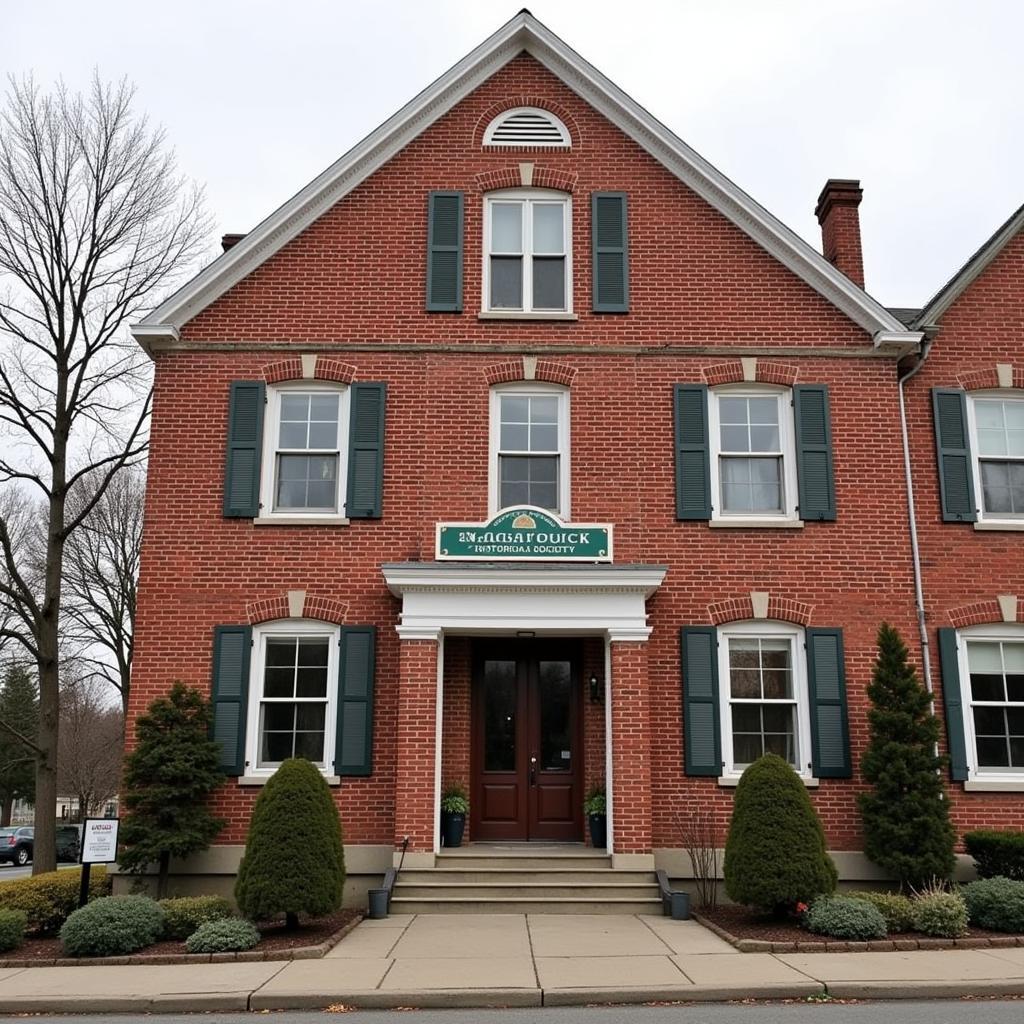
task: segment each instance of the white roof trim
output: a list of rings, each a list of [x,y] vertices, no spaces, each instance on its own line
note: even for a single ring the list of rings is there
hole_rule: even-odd
[[[621,129],[675,175],[873,337],[880,332],[902,334],[910,343],[920,338],[807,244],[594,68],[528,12],[523,10],[326,170],[132,328],[133,336],[146,347],[154,337],[154,328],[180,328],[264,262],[520,52],[526,51]]]

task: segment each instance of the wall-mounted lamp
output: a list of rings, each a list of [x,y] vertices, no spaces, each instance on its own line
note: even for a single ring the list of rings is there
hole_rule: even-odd
[[[589,680],[589,698],[591,703],[599,703],[603,702],[604,694],[604,688],[602,682],[595,673],[591,673]]]

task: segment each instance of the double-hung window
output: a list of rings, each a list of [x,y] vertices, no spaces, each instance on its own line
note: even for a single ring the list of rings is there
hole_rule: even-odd
[[[971,709],[967,717],[968,737],[968,758],[976,775],[987,777],[1003,775],[1024,780],[1024,630],[1015,626],[1001,627],[977,627],[960,639],[961,679],[967,679],[964,697]]]
[[[349,392],[347,388],[309,383],[267,388],[268,427],[265,431],[261,492],[261,516],[285,519],[298,516],[322,518],[341,517],[344,513]]]
[[[977,456],[975,460],[975,493],[980,496],[981,518],[992,520],[1024,520],[1024,398],[990,395],[977,395],[971,399]]]
[[[487,311],[498,312],[546,313],[571,312],[571,200],[563,194],[538,190],[493,193],[487,197],[485,213],[485,251],[483,308]]]
[[[518,505],[532,505],[568,519],[569,489],[569,401],[567,389],[553,385],[511,385],[493,389],[491,399],[491,511]]]

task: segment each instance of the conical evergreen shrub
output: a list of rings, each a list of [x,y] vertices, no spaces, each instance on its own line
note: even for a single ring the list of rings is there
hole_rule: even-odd
[[[863,822],[865,855],[902,883],[919,889],[936,878],[947,879],[955,866],[954,848],[955,834],[950,822],[941,771],[946,759],[935,754],[940,727],[932,711],[932,697],[920,682],[898,631],[884,623],[878,633],[878,655],[868,693],[873,706],[869,713],[870,739],[861,763],[861,773],[873,788],[858,798]]]
[[[344,855],[340,820],[327,783],[318,769],[308,759],[286,759],[266,784],[256,802],[235,887],[235,898],[242,913],[252,920],[265,920],[284,914],[289,927],[297,927],[299,913],[323,917],[341,906],[345,876]]]
[[[789,764],[779,756],[768,753],[745,770],[736,789],[733,812],[725,850],[724,871],[726,893],[733,901],[777,914],[785,913],[799,902],[810,903],[814,897],[834,891],[838,873],[826,850],[822,825],[811,803],[804,784]]]

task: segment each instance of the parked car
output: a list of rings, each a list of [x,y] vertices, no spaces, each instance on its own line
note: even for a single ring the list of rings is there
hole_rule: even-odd
[[[63,861],[75,863],[79,859],[81,844],[81,825],[56,825],[57,862]]]
[[[0,863],[8,861],[17,866],[24,866],[32,860],[33,852],[33,828],[29,827],[0,828]]]

